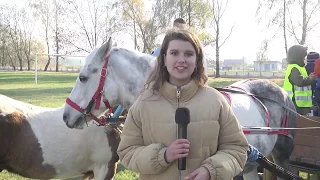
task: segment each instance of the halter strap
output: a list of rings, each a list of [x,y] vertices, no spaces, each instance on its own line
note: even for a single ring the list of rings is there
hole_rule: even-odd
[[[107,72],[107,68],[109,60],[109,56],[108,55],[105,59],[105,62],[102,68],[101,74],[100,75],[100,79],[98,87],[91,100],[85,109],[81,108],[79,105],[72,101],[69,97],[66,99],[66,103],[84,115],[89,117],[94,120],[100,125],[105,125],[106,123],[107,117],[104,117],[98,118],[91,113],[92,108],[94,103],[95,103],[95,109],[99,109],[100,105],[104,90],[104,83],[106,78]],[[106,99],[103,100],[103,101],[107,109],[109,109],[109,115],[111,114],[113,110],[108,100]]]

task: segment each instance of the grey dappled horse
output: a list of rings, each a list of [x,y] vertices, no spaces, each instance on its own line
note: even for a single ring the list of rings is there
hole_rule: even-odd
[[[150,55],[120,47],[112,47],[111,37],[108,42],[99,48],[92,51],[88,56],[71,93],[68,99],[71,103],[66,104],[63,119],[68,127],[73,128],[81,129],[85,127],[87,118],[80,112],[82,109],[88,106],[94,116],[98,116],[111,106],[121,104],[125,109],[129,109],[137,98],[142,88],[147,77],[151,71],[154,65],[155,57]],[[287,127],[296,127],[297,118],[294,112],[286,110],[283,106],[296,110],[289,96],[277,85],[267,80],[250,80],[235,83],[229,88],[239,91],[251,93],[257,95],[258,100],[249,95],[237,93],[223,93],[231,106],[242,126],[251,126],[268,127],[268,121],[270,121],[270,127],[281,127],[286,115],[288,120]],[[274,159],[275,163],[287,169],[289,164],[289,158],[293,150],[294,145],[293,138],[295,135],[295,131],[289,131],[288,136],[275,134],[271,135],[265,134],[246,134],[249,143],[258,149],[265,156],[272,155]],[[245,180],[258,180],[257,169],[257,163],[251,163],[246,166],[243,172],[243,176]],[[101,101],[98,97],[94,105],[92,105],[92,100],[95,96],[97,87],[100,85],[99,81],[103,81],[103,91]],[[272,99],[278,102],[271,101],[260,97],[264,97]],[[108,68],[105,76],[104,69]],[[268,118],[267,113],[268,112],[271,118]],[[100,80],[100,77],[106,78]],[[74,106],[78,107],[77,111]],[[259,99],[263,104],[258,101]]]

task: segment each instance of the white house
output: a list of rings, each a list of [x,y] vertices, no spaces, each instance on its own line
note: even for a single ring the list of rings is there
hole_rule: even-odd
[[[282,62],[278,61],[254,61],[254,71],[277,71],[282,70]]]
[[[241,59],[226,59],[223,61],[222,68],[224,70],[239,70],[244,68],[245,64],[245,59],[243,58]]]

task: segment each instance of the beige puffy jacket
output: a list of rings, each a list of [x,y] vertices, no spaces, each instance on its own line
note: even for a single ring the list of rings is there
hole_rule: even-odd
[[[190,111],[190,122],[188,126],[188,139],[190,142],[190,150],[187,159],[187,168],[183,173],[183,178],[201,166],[207,168],[211,176],[211,180],[229,180],[241,172],[246,162],[247,156],[248,143],[239,123],[231,110],[230,106],[221,94],[214,89],[209,87],[199,88],[193,80],[180,89],[179,107],[188,107]],[[167,82],[161,87],[160,91],[153,94],[151,90],[144,91],[129,110],[125,123],[118,151],[121,163],[128,169],[140,173],[140,180],[174,180],[178,179],[179,172],[177,166],[177,161],[169,164],[165,163],[164,154],[166,149],[171,143],[177,139],[177,126],[175,122],[175,111],[178,105],[177,88]]]

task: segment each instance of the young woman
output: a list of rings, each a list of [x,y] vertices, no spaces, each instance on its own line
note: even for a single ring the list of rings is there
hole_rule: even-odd
[[[157,64],[155,68],[148,79],[144,90],[134,104],[129,110],[125,123],[118,151],[121,163],[128,169],[140,173],[140,180],[159,180],[178,179],[179,175],[177,159],[187,157],[187,168],[183,173],[183,178],[195,180],[229,180],[241,172],[246,162],[247,156],[248,144],[240,125],[233,113],[228,103],[220,93],[214,89],[205,85],[207,78],[204,71],[203,54],[199,40],[190,30],[175,29],[167,33],[163,41],[160,54],[157,58]],[[187,107],[190,111],[190,122],[188,125],[188,135],[187,139],[177,139],[177,125],[175,121],[175,112],[178,107]]]

